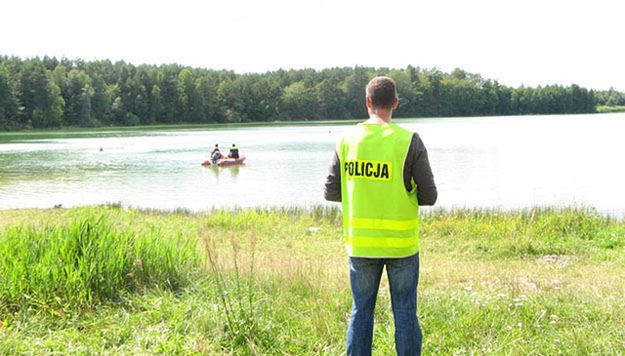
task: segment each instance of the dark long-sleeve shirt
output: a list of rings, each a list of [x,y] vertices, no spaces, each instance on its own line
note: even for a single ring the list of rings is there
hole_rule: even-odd
[[[408,152],[405,161],[403,175],[405,187],[407,191],[412,191],[412,180],[416,184],[417,198],[419,205],[433,205],[437,199],[437,190],[430,165],[427,151],[420,137],[415,133],[412,138]],[[325,184],[324,195],[326,200],[340,202],[341,200],[341,167],[339,158],[337,153],[335,152]]]

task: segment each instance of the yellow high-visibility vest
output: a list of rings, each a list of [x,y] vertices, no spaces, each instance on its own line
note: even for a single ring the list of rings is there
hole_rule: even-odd
[[[406,190],[403,177],[404,163],[414,133],[392,123],[388,124],[359,124],[347,132],[337,145],[337,151],[341,166],[341,185],[344,233],[347,252],[351,257],[396,258],[411,256],[419,251],[419,229],[418,204],[414,181],[410,193]]]

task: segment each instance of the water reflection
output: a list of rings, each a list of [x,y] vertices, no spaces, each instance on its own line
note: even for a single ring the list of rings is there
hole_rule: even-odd
[[[241,168],[244,164],[240,165],[224,166],[219,166],[215,164],[212,164],[208,166],[204,166],[204,168],[210,171],[217,180],[221,174],[230,174],[228,175],[234,179],[235,181],[239,174]]]
[[[241,168],[241,165],[236,165],[228,167],[223,167],[223,168],[228,170],[229,171],[231,176],[235,181],[237,177],[238,177],[240,168]]]
[[[205,169],[210,171],[213,175],[215,177],[216,181],[218,181],[221,171],[219,166],[213,164],[209,166],[204,166]]]

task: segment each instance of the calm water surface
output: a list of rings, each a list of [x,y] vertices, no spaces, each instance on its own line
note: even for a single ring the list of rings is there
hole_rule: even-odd
[[[0,134],[0,208],[51,207],[57,204],[69,206],[118,202],[128,206],[170,209],[181,207],[193,210],[205,210],[217,207],[288,206],[307,206],[325,203],[322,196],[323,184],[336,140],[349,125],[316,124],[312,125],[189,129],[85,131],[70,133],[40,133]],[[417,119],[396,121],[402,126],[418,132],[426,144],[439,190],[439,207],[521,208],[540,205],[559,206],[580,205],[594,207],[601,211],[621,214],[625,213],[625,170],[622,157],[625,152],[625,114],[604,114],[598,115]],[[243,167],[205,168],[200,165],[216,142],[225,148],[236,142],[247,161]]]

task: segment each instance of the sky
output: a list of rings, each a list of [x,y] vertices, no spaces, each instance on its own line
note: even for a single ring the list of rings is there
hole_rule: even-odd
[[[27,57],[48,55],[67,58],[124,60],[134,64],[178,63],[186,66],[233,70],[240,73],[288,69],[360,66],[402,68],[408,65],[425,68],[438,68],[446,72],[460,68],[511,86],[556,84],[569,85],[573,83],[589,88],[603,90],[611,88],[625,92],[625,20],[625,1],[619,0],[513,0],[441,0],[419,1],[389,0],[381,1],[359,0],[178,0],[174,1],[112,0],[61,0],[49,1],[21,0],[0,0],[0,54]]]

